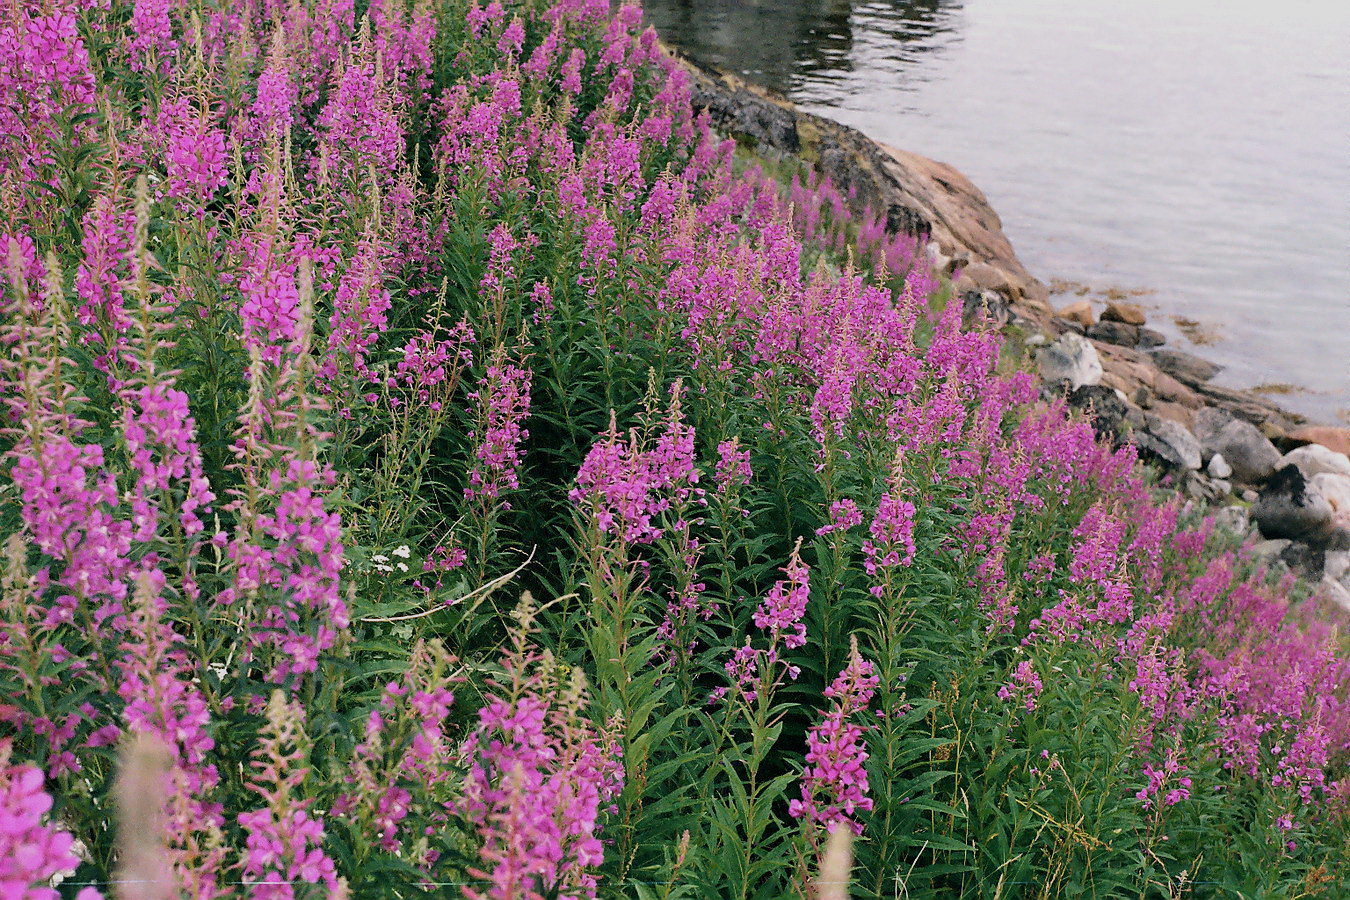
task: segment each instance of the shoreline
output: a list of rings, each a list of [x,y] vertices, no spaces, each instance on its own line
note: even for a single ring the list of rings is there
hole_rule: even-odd
[[[1212,381],[1221,368],[1200,355],[1169,346],[1163,334],[1149,327],[1145,310],[1126,296],[1106,299],[1099,315],[1088,298],[1056,305],[1061,294],[1026,270],[1003,231],[1001,220],[980,189],[953,166],[879,142],[857,129],[802,109],[780,95],[663,45],[667,54],[688,73],[694,110],[708,113],[713,127],[764,160],[794,162],[833,182],[854,215],[881,217],[888,231],[922,238],[934,269],[949,279],[967,320],[988,317],[1039,380],[1045,399],[1061,397],[1088,417],[1101,438],[1134,446],[1141,457],[1158,464],[1180,495],[1220,512],[1232,528],[1246,535],[1252,552],[1283,564],[1323,587],[1340,606],[1350,610],[1350,428],[1312,422],[1257,391],[1231,388]]]

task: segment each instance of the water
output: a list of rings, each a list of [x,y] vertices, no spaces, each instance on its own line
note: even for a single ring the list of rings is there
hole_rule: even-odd
[[[956,165],[985,191],[1024,263],[1038,276],[1090,285],[1097,297],[1110,288],[1149,291],[1138,298],[1174,346],[1195,351],[1225,366],[1218,380],[1236,387],[1296,385],[1278,401],[1321,421],[1350,420],[1350,2],[1334,0],[969,0],[962,4],[932,0],[645,0],[647,18],[667,40],[691,54],[777,89],[808,110],[833,117],[886,142]]]

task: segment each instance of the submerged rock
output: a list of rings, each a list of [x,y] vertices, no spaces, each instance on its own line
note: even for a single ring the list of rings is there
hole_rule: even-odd
[[[1101,362],[1094,347],[1082,337],[1073,333],[1066,333],[1037,353],[1038,369],[1043,380],[1050,385],[1067,384],[1070,390],[1086,385],[1095,385],[1100,382],[1103,372]]]

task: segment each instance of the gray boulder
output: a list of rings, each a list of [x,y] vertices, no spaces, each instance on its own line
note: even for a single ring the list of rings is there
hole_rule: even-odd
[[[1086,385],[1097,385],[1103,376],[1103,368],[1097,352],[1091,343],[1078,334],[1069,332],[1060,336],[1057,340],[1040,350],[1037,355],[1038,369],[1045,382],[1052,385],[1066,384],[1070,390]]]
[[[1325,551],[1300,542],[1291,542],[1280,555],[1280,560],[1289,568],[1310,581],[1316,581],[1322,578],[1325,562]]]
[[[1201,447],[1194,435],[1180,423],[1151,414],[1146,414],[1144,428],[1135,430],[1130,437],[1130,442],[1134,444],[1143,456],[1153,458],[1169,468],[1187,470],[1198,470],[1201,466]]]
[[[1284,466],[1277,470],[1266,483],[1252,512],[1263,536],[1267,538],[1284,538],[1312,543],[1321,543],[1329,537],[1332,528],[1333,510],[1325,498],[1311,489],[1301,471],[1296,466]]]
[[[1258,484],[1266,479],[1280,462],[1280,454],[1271,441],[1263,435],[1257,427],[1244,420],[1230,419],[1227,423],[1215,431],[1208,432],[1201,440],[1203,454],[1213,457],[1220,456],[1231,467],[1233,476],[1239,483]]]
[[[1006,296],[999,291],[989,290],[980,291],[970,290],[962,293],[963,309],[963,323],[968,326],[978,323],[983,323],[995,329],[1001,328],[1009,322],[1010,314],[1010,304]]]
[[[1099,438],[1114,439],[1121,433],[1129,412],[1129,406],[1115,389],[1102,385],[1081,385],[1069,392],[1067,399],[1070,407],[1084,412],[1093,426],[1094,431]]]

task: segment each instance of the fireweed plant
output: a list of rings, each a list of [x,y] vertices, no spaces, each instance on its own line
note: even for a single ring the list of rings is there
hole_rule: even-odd
[[[1344,896],[1350,670],[1338,624],[1304,589],[1258,569],[1232,535],[1151,490],[1147,473],[1002,363],[1000,336],[962,323],[919,246],[808,173],[785,184],[752,167],[691,111],[688,83],[631,7],[600,0],[371,0],[69,2],[9,0],[0,19],[0,384],[3,388],[0,587],[0,893],[7,897],[808,897],[831,830],[855,833],[852,896]]]

